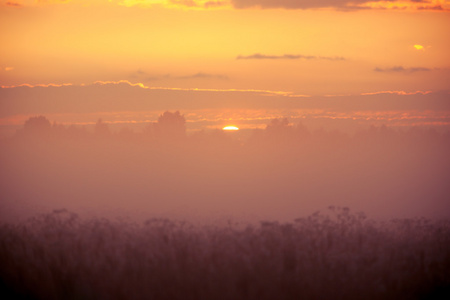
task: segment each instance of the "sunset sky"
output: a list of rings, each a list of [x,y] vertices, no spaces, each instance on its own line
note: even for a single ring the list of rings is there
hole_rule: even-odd
[[[230,91],[293,98],[359,96],[378,94],[396,95],[439,94],[442,101],[448,98],[450,75],[450,1],[428,0],[395,1],[297,0],[129,0],[117,1],[95,0],[35,1],[1,0],[0,5],[0,84],[2,101],[23,101],[23,94],[17,86],[50,88],[74,86],[79,88],[97,86],[106,90],[111,85],[121,82],[139,89],[168,90],[183,91],[187,94],[206,89],[219,98]],[[34,114],[48,114],[47,108],[31,111],[24,105],[9,113],[10,104],[1,103],[2,110],[1,125],[10,124]],[[438,111],[441,123],[448,120],[450,105],[447,101]],[[79,121],[65,116],[48,117],[59,122]],[[270,107],[282,110],[287,107],[275,103]],[[66,114],[75,113],[68,108],[57,112]],[[166,108],[162,105],[158,109],[177,109],[176,104]],[[210,109],[199,104],[194,108]],[[249,106],[253,109],[262,109],[257,105]],[[90,113],[106,113],[105,109]],[[134,112],[143,111],[137,107]]]
[[[0,187],[6,200],[0,207],[5,213],[27,209],[33,212],[61,207],[77,209],[88,208],[126,209],[162,214],[192,210],[205,212],[254,213],[287,219],[331,205],[350,206],[379,215],[448,215],[450,111],[450,1],[426,0],[389,1],[341,0],[96,0],[36,1],[0,0],[0,166]],[[159,119],[166,112],[177,115],[175,130],[165,130]],[[46,135],[38,130],[41,125],[56,138],[47,144]],[[241,130],[222,131],[227,125]]]

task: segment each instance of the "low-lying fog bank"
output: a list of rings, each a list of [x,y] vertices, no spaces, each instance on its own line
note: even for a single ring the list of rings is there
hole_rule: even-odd
[[[153,217],[212,220],[234,218],[247,221],[273,220],[290,221],[333,205],[350,207],[356,211],[363,211],[375,218],[413,217],[446,218],[450,216],[450,134],[416,128],[400,131],[381,126],[360,131],[352,136],[324,130],[312,132],[301,124],[294,125],[285,120],[275,119],[263,130],[254,130],[244,139],[238,139],[230,132],[212,131],[186,135],[184,117],[180,114],[167,112],[140,133],[124,130],[117,133],[111,132],[106,124],[98,122],[93,133],[78,127],[53,125],[44,117],[30,118],[14,137],[0,142],[0,188],[1,192],[0,219],[11,222],[24,220],[33,215],[63,208],[86,216],[127,217],[140,221]]]

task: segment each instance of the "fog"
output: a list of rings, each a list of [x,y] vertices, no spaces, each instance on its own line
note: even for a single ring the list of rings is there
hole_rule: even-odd
[[[44,116],[31,117],[12,138],[2,139],[0,146],[0,188],[1,192],[0,217],[2,221],[13,222],[41,213],[64,208],[82,215],[113,218],[126,217],[141,221],[153,217],[166,217],[193,221],[239,219],[247,221],[272,220],[288,221],[325,209],[330,205],[350,207],[354,211],[362,211],[374,218],[416,217],[441,218],[450,217],[450,133],[412,127],[403,131],[383,126],[364,128],[351,135],[336,131],[312,130],[301,123],[291,124],[288,119],[275,119],[269,122],[265,129],[256,129],[245,132],[227,132],[220,130],[199,131],[187,134],[184,115],[178,112],[166,112],[142,131],[136,132],[125,128],[115,132],[99,119],[93,131],[81,127],[53,124]]]

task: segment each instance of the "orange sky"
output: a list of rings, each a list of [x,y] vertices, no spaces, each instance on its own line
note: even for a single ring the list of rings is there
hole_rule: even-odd
[[[450,27],[450,1],[428,0],[403,1],[289,0],[229,0],[217,1],[195,0],[82,0],[38,1],[0,0],[0,86],[7,87],[22,85],[90,85],[96,82],[114,82],[125,81],[147,87],[188,90],[207,89],[218,91],[239,90],[260,90],[276,92],[280,95],[320,96],[339,95],[356,95],[395,91],[403,93],[448,91],[450,79],[450,36],[447,32]]]
[[[2,46],[0,52],[0,85],[60,83],[91,83],[98,80],[126,80],[165,87],[267,89],[317,95],[339,93],[372,92],[383,90],[439,90],[448,88],[450,61],[450,37],[444,28],[450,28],[449,1],[377,2],[352,1],[363,7],[410,7],[406,9],[345,9],[347,1],[308,1],[234,0],[225,5],[206,8],[190,7],[195,4],[203,7],[207,1],[165,1],[161,0],[143,1],[74,1],[0,1],[0,39]],[[268,8],[245,7],[253,3],[262,5]],[[269,8],[274,5],[295,9]],[[311,2],[324,7],[309,7]],[[441,8],[443,9],[417,9],[418,7]],[[326,8],[333,4],[338,7]]]
[[[450,1],[429,0],[370,1],[364,0],[41,0],[0,0],[0,189],[1,193],[0,211],[9,218],[64,207],[70,210],[108,214],[113,211],[163,217],[179,214],[241,214],[292,220],[302,214],[335,205],[387,216],[448,216],[449,208],[450,67]],[[185,118],[188,138],[184,138],[184,122],[177,116],[175,131],[166,130],[157,119],[166,111],[179,111]],[[239,127],[237,132],[223,132],[222,127],[231,125]]]

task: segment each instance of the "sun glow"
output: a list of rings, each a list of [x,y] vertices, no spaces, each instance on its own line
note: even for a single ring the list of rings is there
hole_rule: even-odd
[[[235,126],[227,126],[223,127],[223,130],[228,131],[235,131],[239,130],[239,128]]]

